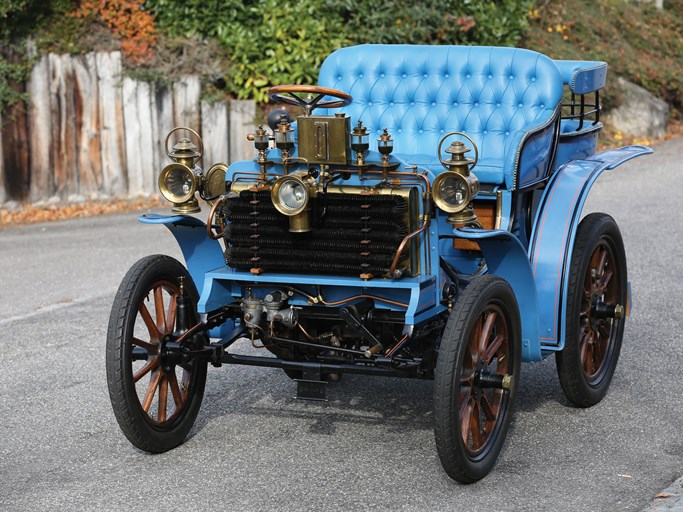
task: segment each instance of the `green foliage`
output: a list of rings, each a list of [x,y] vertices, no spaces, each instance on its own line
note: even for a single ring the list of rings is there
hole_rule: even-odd
[[[382,5],[373,0],[246,0],[242,1],[210,0],[146,0],[146,6],[154,12],[159,31],[171,36],[213,38],[229,52],[230,72],[225,78],[226,86],[240,98],[252,98],[262,102],[267,101],[266,92],[271,85],[294,83],[315,83],[320,66],[325,57],[337,48],[352,44],[371,43],[473,44],[516,45],[527,25],[527,15],[533,0],[425,0],[421,2],[406,0],[386,0]]]
[[[603,98],[607,106],[619,104],[619,92],[614,86],[614,75],[620,75],[640,85],[683,112],[683,16],[683,0],[667,0],[664,10],[656,9],[652,4],[619,0],[559,0],[548,5],[541,11],[525,36],[524,45],[558,59],[577,59],[606,61],[609,65],[608,79]]]
[[[4,112],[11,107],[18,103],[27,99],[27,94],[16,86],[27,79],[30,72],[30,62],[28,61],[17,63],[12,63],[0,58],[0,112]]]
[[[56,14],[60,14],[72,8],[70,0],[0,0],[0,40],[6,42],[12,39],[29,35],[34,32],[49,19],[57,18]]]
[[[527,18],[533,0],[425,0],[421,2],[406,0],[388,0],[381,4],[373,0],[325,0],[327,7],[332,10],[336,8],[345,19],[345,30],[350,41],[354,43],[402,43],[425,44],[467,44],[513,46],[518,42],[528,25]]]

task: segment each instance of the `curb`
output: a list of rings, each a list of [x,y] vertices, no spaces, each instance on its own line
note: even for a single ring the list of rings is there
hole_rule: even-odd
[[[683,512],[683,476],[682,476],[665,489],[658,493],[648,506],[644,508],[641,512]]]

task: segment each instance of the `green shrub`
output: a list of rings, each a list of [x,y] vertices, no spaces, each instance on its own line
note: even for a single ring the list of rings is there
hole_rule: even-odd
[[[476,44],[515,45],[527,25],[527,15],[533,0],[457,0],[412,2],[408,0],[387,0],[382,5],[373,0],[247,0],[243,1],[207,0],[147,0],[146,6],[155,12],[159,31],[172,36],[212,38],[216,40],[229,52],[230,72],[224,83],[240,98],[253,98],[260,102],[266,101],[266,91],[271,85],[293,83],[315,83],[321,63],[328,54],[342,46],[364,43]]]
[[[421,2],[406,0],[388,0],[381,4],[373,0],[325,0],[328,9],[337,9],[345,20],[345,27],[350,41],[358,43],[473,44],[483,45],[514,46],[520,39],[528,25],[527,18],[533,0],[425,0]]]

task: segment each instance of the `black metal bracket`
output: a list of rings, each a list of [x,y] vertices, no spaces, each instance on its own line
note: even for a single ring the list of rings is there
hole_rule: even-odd
[[[327,401],[326,391],[327,383],[324,379],[323,381],[321,369],[323,367],[319,364],[317,365],[311,365],[303,369],[301,379],[294,379],[297,383],[297,394],[295,398],[300,399],[318,401]]]

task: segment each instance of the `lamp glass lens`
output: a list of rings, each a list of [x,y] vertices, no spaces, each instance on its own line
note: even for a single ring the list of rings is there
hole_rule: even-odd
[[[166,185],[169,193],[177,198],[184,197],[191,193],[193,182],[192,175],[187,170],[179,168],[174,168],[166,175]]]
[[[305,203],[307,199],[307,192],[304,186],[299,181],[293,180],[288,180],[281,184],[278,195],[280,202],[283,208],[285,209],[294,211],[302,207]]]
[[[438,191],[439,195],[446,206],[453,208],[461,206],[468,198],[468,186],[466,182],[458,177],[454,176],[448,176],[439,182]]]

